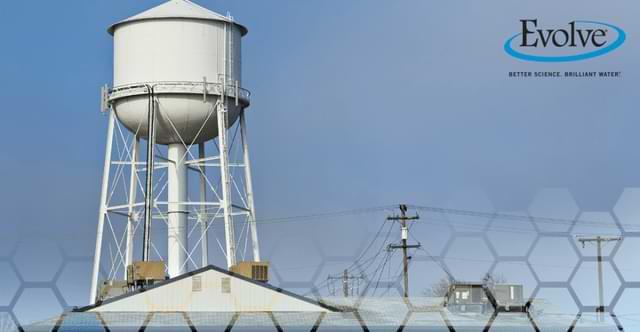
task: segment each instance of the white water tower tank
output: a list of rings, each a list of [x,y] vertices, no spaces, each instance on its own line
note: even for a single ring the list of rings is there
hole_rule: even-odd
[[[108,29],[114,38],[114,88],[110,98],[118,119],[132,132],[143,138],[147,138],[149,97],[148,88],[153,86],[157,100],[156,140],[157,144],[202,143],[218,136],[216,113],[212,107],[219,97],[225,76],[227,102],[229,115],[228,126],[232,125],[243,108],[248,106],[249,96],[247,91],[242,89],[241,72],[241,38],[247,33],[247,29],[229,17],[218,14],[187,0],[171,0],[159,6],[114,24]]]

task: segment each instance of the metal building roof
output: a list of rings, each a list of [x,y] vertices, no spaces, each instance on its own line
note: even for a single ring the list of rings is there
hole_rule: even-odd
[[[150,20],[176,18],[187,18],[201,20],[221,21],[235,24],[241,29],[243,36],[248,32],[247,28],[237,23],[231,18],[212,11],[196,4],[188,0],[170,0],[158,6],[126,19],[118,22],[109,27],[108,32],[113,35],[116,28],[120,25],[127,23],[146,20]]]
[[[417,297],[408,299],[414,308],[407,307],[407,301],[402,297],[367,297],[363,298],[356,311],[342,312],[166,312],[104,312],[99,314],[92,312],[70,312],[25,327],[24,331],[95,331],[99,330],[124,331],[169,331],[180,330],[203,331],[313,331],[317,330],[342,332],[347,331],[394,331],[407,329],[417,331],[443,331],[474,332],[483,330],[517,332],[533,331],[533,321],[539,331],[565,331],[572,329],[597,332],[618,330],[616,323],[609,316],[601,323],[595,313],[583,313],[576,316],[576,312],[562,312],[544,305],[540,307],[530,316],[524,313],[509,313],[501,312],[494,316],[489,313],[461,313],[451,312],[441,306],[440,298]],[[355,306],[360,301],[357,297],[345,298],[331,297],[323,300],[348,306]]]

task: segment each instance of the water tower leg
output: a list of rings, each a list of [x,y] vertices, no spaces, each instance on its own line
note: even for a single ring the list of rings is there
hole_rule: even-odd
[[[183,205],[187,200],[187,167],[185,164],[186,147],[182,144],[172,144],[168,146],[168,157],[169,161],[168,176],[168,248],[168,256],[167,261],[169,276],[173,278],[186,273],[187,269],[186,263],[187,253],[187,211]]]
[[[134,235],[135,223],[137,218],[134,214],[134,205],[136,201],[137,185],[137,168],[139,139],[137,137],[132,141],[131,156],[131,164],[129,190],[129,199],[128,218],[126,234],[126,248],[124,276],[124,280],[126,280],[126,267],[133,263]]]
[[[254,261],[259,262],[260,260],[260,255],[258,238],[256,220],[256,215],[252,182],[252,176],[250,162],[249,151],[246,130],[245,114],[243,110],[240,114],[240,124],[241,138],[243,146],[243,153],[245,176],[245,184],[248,207],[250,211],[250,215],[248,220],[250,227]]]
[[[206,191],[207,187],[206,180],[206,166],[200,166],[200,200],[203,204],[201,205],[200,218],[201,234],[202,238],[201,243],[201,249],[202,267],[209,265],[208,256],[208,230],[207,232],[208,220],[206,206],[204,203],[207,201]],[[205,144],[200,142],[199,147],[199,157],[202,161],[206,157],[205,152]]]
[[[231,195],[231,181],[229,169],[227,136],[228,112],[224,105],[218,105],[217,117],[218,123],[218,130],[219,134],[218,138],[220,154],[221,185],[222,193],[222,210],[224,218],[225,232],[227,266],[229,269],[236,264],[235,231],[234,224],[231,213],[232,212]]]
[[[109,114],[107,137],[107,142],[105,150],[105,157],[102,182],[102,186],[100,200],[98,225],[97,230],[95,250],[90,293],[89,304],[95,304],[97,297],[99,273],[100,273],[100,265],[104,224],[107,211],[107,202],[109,186],[109,180],[111,161],[114,126],[115,124],[115,117],[114,112],[112,109]]]

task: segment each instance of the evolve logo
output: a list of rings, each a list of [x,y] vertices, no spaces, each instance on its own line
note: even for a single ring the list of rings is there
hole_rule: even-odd
[[[602,22],[578,20],[569,22],[566,28],[538,28],[538,19],[521,19],[521,32],[508,39],[504,45],[505,52],[511,56],[523,60],[541,62],[567,62],[584,60],[604,55],[620,47],[626,39],[626,33],[620,28],[614,25]]]

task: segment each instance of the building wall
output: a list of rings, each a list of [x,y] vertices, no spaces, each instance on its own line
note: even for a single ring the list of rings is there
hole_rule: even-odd
[[[273,289],[213,270],[208,270],[203,272],[127,297],[110,302],[89,310],[93,312],[138,312],[142,311],[165,312],[248,312],[265,311],[288,312],[292,311],[303,312],[327,312],[328,310],[318,305],[277,291]]]

